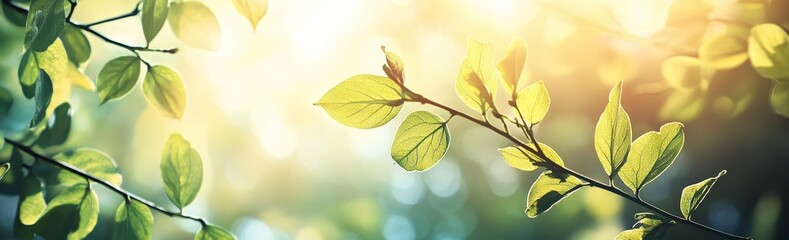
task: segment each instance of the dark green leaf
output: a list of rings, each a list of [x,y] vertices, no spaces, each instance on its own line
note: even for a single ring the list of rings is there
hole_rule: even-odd
[[[9,162],[10,166],[8,170],[0,181],[0,193],[5,194],[18,195],[22,186],[23,182],[24,175],[22,171],[23,159],[22,154],[15,148],[10,148],[11,153],[9,157]]]
[[[78,149],[68,150],[57,155],[53,158],[59,161],[68,164],[96,177],[116,185],[120,186],[122,182],[122,177],[118,172],[115,162],[108,156],[106,154],[94,149],[86,148],[76,148]],[[60,170],[57,176],[60,183],[61,184],[68,186],[81,183],[88,183],[85,178],[72,173],[66,170]]]
[[[38,77],[36,82],[35,95],[35,103],[36,109],[32,119],[31,120],[28,125],[28,127],[33,127],[37,125],[45,118],[47,109],[49,106],[52,98],[53,92],[52,82],[49,75],[43,70],[39,70]]]
[[[108,62],[101,70],[98,76],[97,85],[100,103],[102,104],[110,100],[116,99],[125,96],[135,85],[139,79],[140,71],[140,59],[133,56],[122,56],[114,59]]]
[[[6,19],[7,19],[14,25],[21,27],[25,27],[26,23],[27,14],[17,11],[14,9],[10,7],[5,4],[0,4],[0,8],[2,8],[3,15],[4,15]]]
[[[534,183],[529,191],[527,199],[527,208],[526,213],[528,217],[533,218],[542,213],[548,210],[562,199],[568,196],[576,190],[586,185],[579,179],[573,176],[565,175],[559,176],[548,169],[542,173]]]
[[[62,41],[69,59],[76,67],[83,63],[87,61],[90,57],[92,51],[91,46],[88,40],[84,34],[81,30],[71,26],[66,26],[60,38]]]
[[[352,77],[340,83],[336,86],[328,91],[315,105],[322,107],[334,119],[342,124],[352,127],[365,129],[374,128],[385,124],[398,114],[404,102],[402,89],[391,79],[382,76],[368,75],[365,74]]]
[[[713,186],[720,177],[726,173],[725,169],[719,173],[716,177],[712,177],[698,183],[688,186],[683,189],[680,201],[680,208],[683,215],[686,219],[690,219],[692,214],[698,207],[709,192]]]
[[[167,19],[168,13],[168,0],[143,0],[142,5],[141,20],[145,38],[147,42],[151,42],[159,32]]]
[[[50,116],[48,121],[46,127],[39,137],[36,142],[37,145],[43,148],[64,144],[69,135],[71,127],[71,107],[69,103],[63,103],[54,110],[54,115]]]
[[[0,180],[2,180],[2,179],[9,170],[11,166],[11,164],[9,163],[2,163],[4,164],[0,164]]]
[[[24,94],[26,98],[31,99],[35,94],[35,88],[38,77],[39,70],[43,70],[46,71],[53,83],[65,78],[67,74],[68,58],[65,48],[60,40],[56,40],[45,52],[26,51],[23,55],[18,70],[18,78]]]
[[[65,25],[65,13],[63,0],[36,0],[31,3],[26,21],[25,38],[24,42],[25,48],[32,49],[39,52],[44,52],[61,34]]]
[[[664,236],[669,226],[675,224],[675,222],[651,213],[637,213],[634,218],[639,221],[633,226],[633,229],[627,230],[622,232],[616,236],[615,240],[659,240]]]
[[[65,190],[50,201],[44,214],[36,224],[37,234],[49,239],[85,239],[91,233],[97,222],[99,213],[99,201],[95,192],[89,188],[87,184],[76,184]]]
[[[168,117],[180,119],[183,114],[186,107],[186,94],[183,82],[177,72],[165,66],[157,65],[149,69],[144,79],[142,86],[143,95],[148,103],[154,106]]]
[[[179,134],[175,133],[170,136],[165,145],[163,152],[160,166],[167,196],[178,208],[182,209],[191,203],[197,195],[200,189],[203,178],[203,164],[199,153]]]
[[[201,228],[195,236],[195,240],[234,240],[237,238],[233,234],[217,226],[212,225],[208,224]]]
[[[7,115],[13,103],[13,96],[11,92],[7,89],[3,87],[0,87],[0,120],[4,119]]]
[[[450,141],[450,135],[445,121],[440,117],[432,113],[425,111],[417,111],[410,114],[403,122],[400,126],[395,136],[391,150],[391,156],[402,168],[408,171],[424,171],[434,166],[445,154],[448,148]]]
[[[153,217],[150,210],[146,205],[134,200],[129,200],[121,203],[116,212],[113,228],[113,235],[112,239],[125,240],[144,240],[151,239],[152,233],[151,233],[153,221]]]

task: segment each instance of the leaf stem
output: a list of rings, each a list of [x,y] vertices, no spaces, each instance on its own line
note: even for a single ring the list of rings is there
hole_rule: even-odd
[[[685,218],[672,214],[649,203],[643,200],[639,197],[630,195],[612,185],[608,185],[568,168],[557,164],[552,161],[545,155],[543,151],[532,148],[517,138],[497,128],[486,121],[481,120],[418,94],[413,94],[416,98],[409,100],[436,107],[444,110],[448,112],[452,115],[457,115],[488,129],[498,134],[507,139],[538,157],[545,160],[551,170],[564,172],[578,178],[583,181],[588,183],[588,186],[596,187],[620,196],[647,209],[669,218],[677,222],[685,224],[704,231],[718,235],[727,239],[738,239],[747,240],[752,238],[730,234]],[[539,145],[534,137],[532,126],[525,129],[527,133],[527,137],[533,141],[535,147],[539,147]],[[407,92],[414,93],[402,84],[398,83],[403,90]]]
[[[43,155],[37,152],[30,147],[7,138],[5,138],[5,142],[11,145],[17,149],[29,155],[35,159],[41,160],[47,162],[67,171],[104,186],[117,193],[126,199],[133,199],[147,206],[152,209],[170,217],[177,217],[198,222],[203,226],[207,224],[205,220],[201,218],[183,214],[179,212],[170,211],[163,208],[150,201],[145,199],[125,190],[120,187],[106,181],[98,178],[78,168]]]

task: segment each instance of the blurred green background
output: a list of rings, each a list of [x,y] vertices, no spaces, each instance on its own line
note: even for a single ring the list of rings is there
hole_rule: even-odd
[[[603,30],[533,0],[404,0],[382,1],[346,0],[322,1],[307,0],[271,1],[268,13],[254,32],[244,18],[236,14],[230,1],[203,1],[217,14],[222,30],[222,45],[216,53],[185,47],[166,28],[151,45],[156,48],[180,47],[176,55],[144,54],[150,62],[170,65],[180,73],[186,84],[189,101],[183,120],[168,119],[147,105],[137,89],[123,99],[98,106],[98,94],[75,88],[70,99],[74,109],[73,132],[65,147],[51,150],[50,155],[70,147],[87,146],[103,150],[115,158],[125,179],[123,188],[171,209],[177,209],[167,201],[158,167],[164,142],[172,132],[181,132],[203,156],[206,176],[196,202],[185,209],[186,213],[203,216],[235,233],[241,239],[610,239],[634,223],[633,214],[645,209],[599,189],[582,189],[534,220],[524,214],[526,194],[537,172],[521,172],[506,165],[496,150],[510,143],[487,130],[460,120],[449,124],[453,139],[448,155],[428,172],[407,173],[392,161],[388,152],[398,123],[408,114],[402,114],[388,125],[370,130],[351,129],[333,121],[321,108],[311,105],[334,85],[361,72],[383,75],[381,44],[404,57],[409,88],[451,106],[471,112],[456,96],[453,83],[464,56],[467,37],[493,42],[499,59],[513,37],[524,37],[529,47],[525,82],[544,80],[553,101],[547,117],[537,128],[537,137],[554,148],[571,168],[598,179],[607,178],[595,156],[592,142],[595,123],[604,107],[610,87],[622,78],[625,84],[623,104],[632,118],[635,136],[657,128],[668,120],[658,113],[668,93],[660,90],[660,62],[675,52]],[[789,120],[773,113],[769,105],[770,81],[756,76],[713,81],[710,91],[723,91],[735,81],[747,81],[753,97],[748,108],[738,116],[729,116],[711,105],[693,120],[685,121],[686,144],[676,162],[659,178],[643,190],[644,199],[678,214],[681,188],[726,170],[693,219],[721,230],[762,239],[789,239],[787,171],[789,167]],[[558,7],[602,25],[616,24],[626,34],[647,39],[663,27],[668,0],[599,0],[595,1],[566,1]],[[0,124],[5,135],[22,131],[33,112],[33,102],[23,98],[16,78],[24,31],[2,18],[0,22],[0,83],[14,93],[16,103]],[[127,13],[137,1],[82,0],[73,16],[74,21],[89,22]],[[154,213],[154,239],[189,239],[200,225]],[[126,44],[145,45],[138,17],[99,26],[97,30]],[[98,186],[102,214],[90,239],[107,239],[115,210],[122,198]],[[89,36],[94,51],[85,72],[94,79],[107,60],[131,53]],[[17,197],[0,195],[0,239],[10,239]],[[666,239],[713,239],[711,235],[679,224],[670,229]],[[720,74],[732,76],[749,75],[754,70],[748,65]],[[406,105],[404,113],[428,108],[447,118],[445,113],[424,106]]]

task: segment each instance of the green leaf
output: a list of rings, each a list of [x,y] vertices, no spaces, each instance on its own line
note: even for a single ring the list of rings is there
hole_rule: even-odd
[[[164,24],[167,19],[168,13],[168,0],[143,0],[142,4],[141,19],[143,31],[147,42],[150,43],[160,31]]]
[[[11,166],[11,164],[9,163],[2,163],[4,164],[0,164],[0,180],[2,180],[2,179],[9,170]]]
[[[111,183],[117,186],[120,186],[122,182],[122,177],[118,171],[117,166],[113,160],[106,154],[98,150],[87,148],[78,148],[76,149],[68,150],[55,156],[54,159],[77,168],[93,176]],[[89,183],[85,178],[72,173],[66,170],[60,170],[57,176],[60,183],[67,186],[82,183]]]
[[[450,135],[447,126],[447,122],[440,117],[432,113],[425,111],[416,111],[407,116],[399,128],[395,136],[391,150],[391,156],[401,167],[407,171],[424,171],[434,166],[445,154],[448,148],[450,141]]]
[[[661,108],[659,112],[660,119],[664,120],[685,121],[692,120],[699,116],[704,109],[706,103],[705,99],[707,92],[701,89],[695,89],[690,91],[678,90],[674,90],[670,92],[664,104]]]
[[[17,195],[21,192],[23,181],[25,176],[22,170],[22,165],[24,164],[23,159],[21,152],[15,148],[11,148],[11,153],[9,157],[8,162],[6,162],[10,164],[9,168],[2,178],[0,178],[0,194]]]
[[[621,80],[612,89],[609,95],[609,101],[599,119],[595,128],[594,140],[595,150],[599,160],[608,176],[614,176],[623,163],[630,150],[630,144],[632,140],[632,131],[630,118],[624,109],[621,104],[622,86]]]
[[[698,207],[709,192],[718,179],[722,176],[726,174],[726,170],[722,170],[716,177],[712,177],[695,184],[688,186],[683,189],[680,201],[680,208],[683,215],[686,219],[690,219],[692,214]]]
[[[525,41],[520,37],[513,40],[504,57],[498,62],[498,70],[505,84],[507,91],[512,94],[517,90],[517,86],[522,74],[527,56],[527,49]]]
[[[24,44],[25,48],[40,52],[45,51],[61,34],[65,25],[65,13],[63,0],[36,0],[31,2],[26,22],[25,35]]]
[[[18,70],[18,77],[25,97],[29,99],[35,95],[35,88],[38,77],[39,70],[43,70],[47,72],[50,78],[54,82],[59,81],[63,81],[67,74],[68,58],[64,45],[61,40],[56,40],[45,52],[26,51],[23,55]]]
[[[528,217],[533,218],[542,213],[548,210],[562,199],[568,196],[576,190],[586,185],[579,179],[573,176],[566,175],[562,176],[558,176],[548,169],[542,173],[532,185],[527,198],[527,208],[526,213]]]
[[[234,240],[237,238],[233,234],[215,225],[208,224],[203,226],[198,232],[195,237],[195,240]]]
[[[735,34],[724,34],[719,36],[713,37],[708,39],[702,43],[699,49],[699,58],[703,64],[717,70],[728,70],[739,66],[748,60],[747,42],[747,38],[734,35]]]
[[[703,69],[700,59],[686,56],[672,56],[664,61],[661,68],[662,74],[667,83],[673,87],[681,89],[696,89],[700,87],[703,80],[707,80],[711,79],[711,75],[710,70]]]
[[[3,87],[0,87],[0,120],[1,120],[8,116],[8,114],[12,106],[14,101],[12,93],[7,89]]]
[[[108,101],[122,97],[129,93],[138,81],[140,73],[140,59],[134,56],[122,56],[109,61],[99,72],[97,84],[100,103],[102,104]]]
[[[779,80],[789,80],[789,71],[785,71],[789,68],[789,35],[780,27],[774,24],[761,24],[751,28],[751,34],[748,41],[748,53],[754,68],[764,77]]]
[[[35,94],[35,105],[36,109],[32,119],[31,120],[28,125],[29,128],[33,127],[39,124],[45,117],[47,113],[46,112],[49,106],[52,99],[53,91],[52,82],[49,75],[44,71],[40,69],[36,83]]]
[[[91,233],[97,222],[99,213],[99,201],[94,191],[89,188],[87,184],[77,184],[65,190],[50,201],[44,214],[36,224],[37,233],[47,239],[60,239],[65,237],[65,239],[85,239]]]
[[[121,202],[116,212],[113,228],[113,235],[112,239],[135,240],[151,239],[152,233],[153,216],[147,205],[135,200],[129,200]]]
[[[383,45],[381,48],[385,55],[386,60],[386,64],[383,65],[383,69],[387,76],[391,79],[400,83],[404,83],[404,62],[400,56],[392,52],[387,51]]]
[[[42,184],[38,178],[34,174],[30,174],[24,178],[20,195],[20,201],[18,210],[19,212],[19,219],[22,224],[27,225],[33,225],[41,218],[47,206],[44,197]]]
[[[173,118],[180,119],[186,107],[186,94],[183,82],[177,72],[165,66],[159,65],[151,67],[146,74],[142,87],[143,95],[148,103],[154,106],[167,116]]]
[[[351,127],[366,129],[373,128],[384,125],[398,114],[404,102],[403,93],[399,85],[392,80],[386,77],[370,75],[357,75],[340,83],[336,86],[328,91],[315,105],[324,108],[331,117],[342,124]]]
[[[171,3],[168,16],[169,24],[174,34],[183,42],[189,46],[211,51],[218,50],[221,42],[220,36],[221,36],[219,23],[212,11],[207,6],[200,2],[196,1],[175,1]]]
[[[643,186],[655,179],[667,169],[673,162],[682,148],[684,143],[684,139],[683,124],[676,122],[664,124],[660,129],[660,132],[651,131],[642,135],[634,141],[627,159],[619,172],[619,176],[627,186],[637,194]]]
[[[616,240],[658,240],[663,238],[669,226],[675,224],[673,221],[664,218],[651,213],[635,213],[635,219],[639,221],[633,226],[633,229],[627,230],[622,232],[615,237]]]
[[[14,25],[20,27],[25,27],[26,23],[27,13],[23,13],[15,10],[5,4],[0,4],[0,8],[2,8],[2,10],[3,14],[8,21]]]
[[[203,178],[203,164],[199,153],[179,134],[175,133],[170,136],[165,145],[160,166],[167,196],[179,209],[183,209],[193,201],[199,192]]]
[[[69,135],[71,127],[71,108],[69,103],[63,103],[55,109],[54,114],[47,123],[46,127],[36,141],[36,145],[44,148],[64,144]]]
[[[248,20],[252,26],[253,30],[256,29],[256,26],[261,19],[265,16],[268,8],[268,0],[232,0],[233,4],[237,12]]]
[[[770,98],[772,107],[775,112],[782,116],[789,118],[789,82],[780,82],[774,86]]]
[[[533,153],[519,146],[511,146],[504,148],[500,148],[499,151],[507,164],[515,168],[525,171],[532,171],[536,169],[540,166],[543,166],[545,161]],[[564,166],[563,160],[561,158],[551,147],[542,143],[539,143],[540,148],[545,155],[553,162],[560,166]],[[527,143],[526,146],[536,150],[534,143]]]
[[[91,46],[88,40],[84,34],[81,30],[71,26],[67,26],[60,37],[61,41],[62,41],[69,60],[76,66],[78,66],[83,63],[87,61],[90,57],[92,51]]]
[[[516,106],[524,121],[529,123],[532,125],[536,124],[542,121],[549,109],[550,105],[550,97],[542,80],[534,83],[517,93]]]
[[[461,66],[456,83],[456,92],[465,104],[480,113],[485,113],[490,110],[493,104],[493,97],[498,87],[498,75],[495,68],[494,61],[494,47],[492,43],[485,43],[472,39],[468,39],[468,53],[467,57]]]

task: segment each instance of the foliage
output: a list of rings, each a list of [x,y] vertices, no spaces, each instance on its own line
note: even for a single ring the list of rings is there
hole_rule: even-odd
[[[117,209],[112,230],[112,239],[152,239],[153,210],[174,218],[181,218],[201,223],[202,229],[196,233],[195,239],[236,239],[232,234],[199,218],[183,214],[183,209],[196,198],[202,184],[203,174],[203,163],[199,153],[179,134],[173,133],[162,152],[161,169],[167,196],[179,211],[171,211],[121,188],[123,179],[115,162],[111,156],[96,149],[65,146],[72,127],[73,107],[67,102],[72,85],[91,91],[95,91],[102,105],[121,98],[134,89],[143,71],[145,75],[141,89],[147,102],[168,117],[178,119],[183,116],[188,101],[184,82],[177,71],[164,65],[152,65],[141,56],[140,52],[176,53],[178,49],[155,49],[149,47],[167,21],[177,37],[187,45],[210,50],[218,50],[220,43],[220,29],[216,18],[208,7],[195,1],[141,0],[130,13],[86,24],[76,23],[70,19],[79,3],[75,0],[3,0],[4,14],[11,22],[24,27],[24,47],[18,71],[19,84],[25,97],[35,102],[35,111],[21,140],[13,140],[5,137],[0,142],[0,146],[11,149],[11,155],[0,164],[0,193],[20,196],[14,227],[14,237],[22,239],[31,239],[37,236],[52,239],[83,239],[89,236],[98,222],[100,200],[93,187],[99,184],[125,198]],[[133,46],[111,39],[94,30],[94,26],[139,15],[146,46]],[[83,72],[93,52],[85,32],[109,44],[128,50],[132,55],[118,56],[102,66],[95,83]],[[254,27],[266,13],[267,1],[234,1],[240,14],[248,18]],[[7,89],[0,87],[0,113],[4,118],[14,100]],[[50,157],[43,153],[64,148],[68,149]]]
[[[674,122],[663,125],[659,132],[653,131],[644,134],[631,143],[632,131],[629,117],[621,104],[622,82],[616,84],[611,91],[608,102],[595,129],[595,151],[609,178],[608,184],[593,179],[566,167],[559,154],[550,147],[538,141],[534,133],[534,127],[542,121],[550,106],[550,99],[544,83],[540,81],[519,90],[518,79],[524,65],[526,49],[522,39],[515,40],[496,70],[493,61],[494,48],[492,44],[470,39],[468,43],[468,55],[461,65],[456,84],[456,91],[463,103],[481,115],[475,117],[434,101],[411,90],[405,85],[402,58],[385,50],[386,64],[382,67],[386,76],[358,75],[342,82],[327,92],[316,104],[324,108],[331,117],[345,125],[358,128],[378,127],[393,119],[405,102],[414,102],[439,108],[450,113],[447,121],[430,111],[420,110],[412,113],[400,124],[392,146],[392,159],[406,171],[424,171],[435,165],[445,154],[450,143],[448,122],[455,117],[461,117],[500,135],[516,144],[499,150],[506,163],[515,168],[525,171],[532,171],[541,168],[545,169],[533,184],[528,194],[526,214],[530,217],[537,217],[572,193],[585,187],[595,187],[611,192],[636,203],[656,213],[636,213],[637,223],[633,229],[622,232],[616,239],[659,239],[675,221],[728,238],[741,239],[747,238],[722,232],[690,220],[690,212],[696,209],[717,178],[712,178],[686,188],[681,199],[684,218],[655,207],[640,198],[640,192],[645,185],[660,176],[673,162],[684,145],[684,125]],[[500,113],[494,102],[497,83],[500,79],[512,93],[509,102],[516,116],[508,116]],[[618,176],[636,194],[630,195],[620,190],[614,185],[614,176]],[[525,141],[512,134],[509,129],[510,125],[522,131]],[[488,113],[502,122],[500,127],[493,124],[488,117]]]

